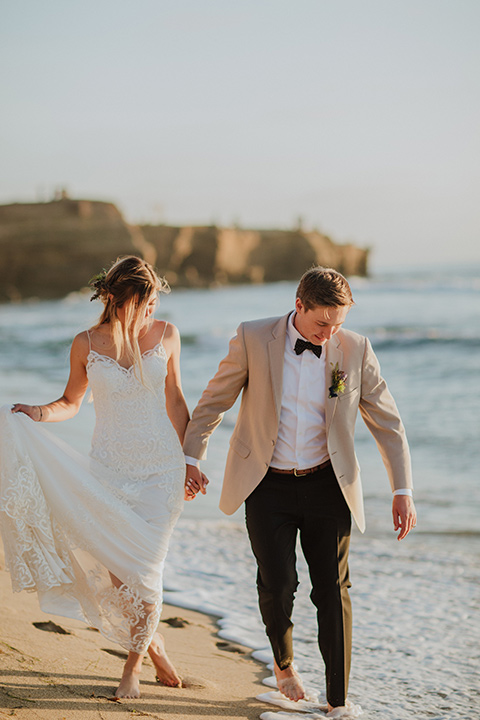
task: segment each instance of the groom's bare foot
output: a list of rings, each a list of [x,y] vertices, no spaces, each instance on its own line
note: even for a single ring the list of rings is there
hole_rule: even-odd
[[[327,717],[333,719],[338,718],[338,719],[342,718],[346,715],[351,718],[353,715],[349,707],[345,706],[333,706],[328,703]],[[357,717],[357,713],[353,716]]]
[[[278,690],[290,700],[297,702],[305,697],[305,690],[300,677],[292,665],[291,665],[282,671],[274,660],[274,669]]]
[[[182,681],[168,657],[165,650],[164,638],[157,632],[154,636],[148,649],[148,653],[155,667],[156,673],[156,680],[161,684],[172,687],[182,687]]]
[[[115,693],[115,697],[120,698],[139,698],[140,694],[139,679],[140,675],[139,671],[124,669],[124,672],[118,688]]]

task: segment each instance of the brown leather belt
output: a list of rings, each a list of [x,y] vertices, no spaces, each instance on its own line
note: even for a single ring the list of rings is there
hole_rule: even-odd
[[[297,477],[308,475],[325,468],[331,464],[331,460],[327,460],[319,465],[310,468],[299,470],[295,468],[293,469],[280,469],[272,467],[269,468],[272,472],[280,474],[284,474],[293,475]]]

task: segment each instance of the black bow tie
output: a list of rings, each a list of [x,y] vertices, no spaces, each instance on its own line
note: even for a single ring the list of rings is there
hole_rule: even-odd
[[[294,349],[296,354],[299,355],[307,349],[312,351],[319,359],[322,352],[322,345],[314,345],[313,343],[297,338]]]

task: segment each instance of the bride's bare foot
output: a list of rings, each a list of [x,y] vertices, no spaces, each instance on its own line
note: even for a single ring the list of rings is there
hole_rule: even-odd
[[[139,679],[140,675],[140,671],[129,670],[125,669],[118,688],[115,693],[115,697],[120,698],[139,698],[140,694]]]
[[[165,650],[164,638],[157,632],[154,636],[148,649],[148,653],[155,667],[156,673],[156,680],[161,684],[172,687],[182,687],[182,681],[168,657]]]
[[[140,698],[140,692],[139,681],[142,664],[143,655],[130,651],[126,662],[124,666],[122,677],[118,688],[115,693],[115,697],[120,698]]]
[[[292,665],[281,671],[275,660],[274,665],[274,670],[279,691],[289,699],[296,702],[304,698],[305,696],[305,690],[302,681],[300,677]]]

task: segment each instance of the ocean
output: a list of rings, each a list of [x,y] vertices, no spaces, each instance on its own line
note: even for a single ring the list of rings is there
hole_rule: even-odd
[[[418,527],[399,544],[392,529],[390,487],[375,444],[359,417],[356,440],[365,494],[367,530],[364,536],[354,530],[351,553],[352,598],[354,615],[354,647],[349,697],[373,720],[405,720],[413,715],[434,720],[471,720],[480,714],[480,266],[380,271],[370,278],[351,279],[355,303],[344,326],[370,337],[405,424],[412,452]],[[165,599],[177,605],[195,608],[218,616],[221,637],[248,645],[264,663],[272,661],[256,604],[255,567],[244,528],[242,509],[227,518],[218,509],[223,467],[238,406],[233,407],[211,439],[208,457],[202,467],[210,479],[208,494],[188,504],[173,536],[165,574]],[[60,396],[68,375],[68,351],[72,336],[94,323],[101,305],[89,302],[89,294],[75,293],[62,300],[0,306],[0,404],[17,402],[46,403]],[[162,298],[156,315],[178,326],[182,337],[182,381],[191,411],[227,349],[229,340],[241,320],[280,315],[294,307],[295,282],[259,286],[239,286],[202,290],[176,290]],[[300,583],[294,613],[296,662],[308,685],[324,690],[323,667],[317,646],[315,612],[310,602],[308,572],[299,552]],[[92,405],[85,401],[76,419],[48,426],[82,452],[88,452],[94,419]]]

